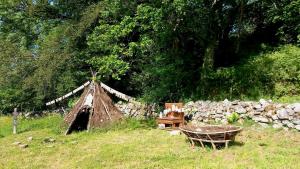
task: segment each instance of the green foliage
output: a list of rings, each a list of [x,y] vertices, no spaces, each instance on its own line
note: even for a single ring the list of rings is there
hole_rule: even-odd
[[[299,0],[292,1],[288,0],[261,1],[251,0],[206,1],[202,0],[177,0],[173,1],[165,0],[142,1],[134,0],[129,1],[109,0],[37,1],[5,0],[0,2],[0,94],[0,112],[10,112],[15,107],[20,107],[24,110],[45,109],[45,102],[53,99],[66,93],[90,79],[90,68],[97,71],[100,80],[124,92],[150,102],[161,102],[195,99],[208,99],[241,98],[255,99],[261,96],[265,96],[279,100],[283,97],[296,97],[299,93],[299,77],[298,65],[299,48],[295,47],[299,41]],[[266,43],[267,48],[259,46]],[[272,53],[272,49],[278,52]]]
[[[129,68],[129,64],[119,59],[118,59],[117,55],[109,55],[111,56],[99,57],[100,58],[95,57],[88,61],[88,63],[89,63],[95,67],[96,67],[99,69],[96,71],[101,72],[101,76],[100,79],[107,78],[111,76],[115,79],[120,80],[120,76],[124,75]]]
[[[231,114],[227,116],[227,119],[228,123],[232,124],[238,121],[240,117],[238,113],[234,112],[232,113]]]
[[[279,98],[275,98],[274,100],[275,102],[284,103],[295,103],[300,101],[300,96],[298,95],[292,96],[286,95],[288,96],[283,96]]]
[[[277,31],[277,36],[279,36],[281,41],[290,43],[293,42],[300,42],[300,20],[299,16],[300,12],[299,10],[300,4],[300,0],[295,0],[291,1],[287,0],[282,0],[284,1],[277,1],[272,4],[274,5],[270,5],[268,10],[267,11],[267,19],[269,22],[276,23],[280,23],[279,29]]]
[[[210,88],[209,92],[207,92],[209,98],[216,99],[230,98],[257,99],[260,97],[271,98],[277,100],[282,97],[291,96],[298,96],[300,80],[299,76],[300,74],[300,51],[298,46],[287,45],[279,48],[273,51],[252,56],[249,60],[240,65],[228,68],[223,68],[211,73],[208,79]]]
[[[68,99],[67,107],[69,108],[73,108],[79,99],[78,97],[76,98],[72,98]]]
[[[1,101],[6,103],[0,106],[0,111],[10,112],[15,107],[23,108],[23,110],[34,109],[43,109],[46,101],[57,97],[79,85],[78,84],[77,78],[82,78],[83,70],[78,68],[78,63],[81,63],[80,58],[76,58],[77,54],[75,45],[81,36],[85,36],[83,33],[88,26],[93,22],[93,13],[91,13],[92,17],[86,19],[78,25],[78,31],[72,28],[78,24],[68,19],[66,15],[73,16],[73,14],[65,11],[64,2],[60,4],[56,3],[50,4],[50,1],[38,1],[33,4],[32,2],[24,3],[21,1],[8,1],[1,1],[0,18],[1,23],[0,28],[0,48],[1,52],[0,57],[0,74],[1,72],[0,81]],[[94,4],[88,10],[100,10]],[[14,94],[8,96],[9,91],[14,91]],[[83,1],[81,7],[85,7],[89,2],[83,6]],[[87,79],[81,79],[79,83],[86,80]],[[69,9],[72,8],[70,4]]]

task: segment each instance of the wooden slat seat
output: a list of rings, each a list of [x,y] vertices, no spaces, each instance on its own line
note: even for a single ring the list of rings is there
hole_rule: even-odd
[[[191,139],[204,142],[207,142],[212,143],[210,142],[215,143],[225,143],[230,141],[232,140],[205,140],[201,139],[191,138]]]

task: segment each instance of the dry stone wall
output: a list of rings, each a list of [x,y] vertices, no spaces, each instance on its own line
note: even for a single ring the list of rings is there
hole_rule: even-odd
[[[271,126],[275,128],[294,129],[300,130],[300,103],[288,104],[275,103],[270,100],[261,99],[257,102],[251,101],[241,101],[237,100],[233,101],[230,101],[226,99],[226,100],[218,102],[210,101],[203,101],[189,102],[185,104],[183,109],[185,113],[187,119],[191,120],[194,123],[206,123],[210,121],[215,121],[220,123],[227,124],[227,118],[230,114],[234,112],[238,113],[241,119],[251,119],[263,126]],[[149,117],[156,117],[158,113],[155,113],[155,105],[146,105],[142,104],[124,103],[120,102],[115,105],[127,116],[142,119]]]
[[[146,119],[150,117],[156,117],[157,114],[155,112],[155,105],[148,105],[140,103],[129,103],[119,102],[115,104],[116,107],[123,112],[125,116],[129,117],[133,117],[139,119]]]
[[[185,104],[184,108],[185,114],[191,118],[195,122],[207,122],[211,120],[227,124],[227,118],[231,113],[235,112],[239,114],[241,119],[251,119],[263,126],[271,125],[275,128],[286,128],[284,129],[292,128],[296,129],[300,132],[300,103],[288,104],[273,103],[271,100],[260,99],[259,102],[245,101],[238,101],[240,100],[232,101],[228,101],[227,99],[221,102],[203,101],[189,102]]]

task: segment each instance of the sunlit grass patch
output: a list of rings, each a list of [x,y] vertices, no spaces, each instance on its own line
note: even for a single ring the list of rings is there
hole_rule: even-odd
[[[20,126],[22,132],[16,135],[12,135],[8,131],[2,132],[4,136],[0,140],[0,168],[86,168],[177,168],[242,168],[289,168],[296,169],[300,168],[299,158],[300,154],[300,136],[299,132],[293,131],[276,130],[269,128],[265,129],[254,126],[249,122],[244,129],[236,138],[236,142],[231,144],[228,149],[222,149],[215,151],[208,147],[203,149],[199,147],[192,149],[188,141],[184,135],[171,136],[168,132],[154,128],[154,121],[141,121],[133,119],[128,119],[103,129],[96,129],[89,132],[82,132],[76,133],[66,136],[63,135],[64,128],[60,128],[62,122],[62,118],[58,116],[56,117],[47,117],[35,120],[29,120],[21,121]],[[11,117],[0,117],[1,126],[11,127]],[[17,140],[30,146],[26,150],[11,144]],[[54,138],[56,141],[52,143],[45,143],[44,139],[48,137]],[[30,136],[34,137],[32,141],[27,141]]]

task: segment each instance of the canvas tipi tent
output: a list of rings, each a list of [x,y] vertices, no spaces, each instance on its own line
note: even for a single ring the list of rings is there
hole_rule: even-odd
[[[88,130],[92,128],[101,127],[107,125],[107,124],[118,120],[122,118],[122,114],[120,110],[115,107],[110,97],[106,93],[100,85],[94,81],[87,86],[86,86],[84,91],[79,100],[70,112],[66,115],[64,120],[68,126],[68,128],[65,134],[69,134],[73,131]]]

